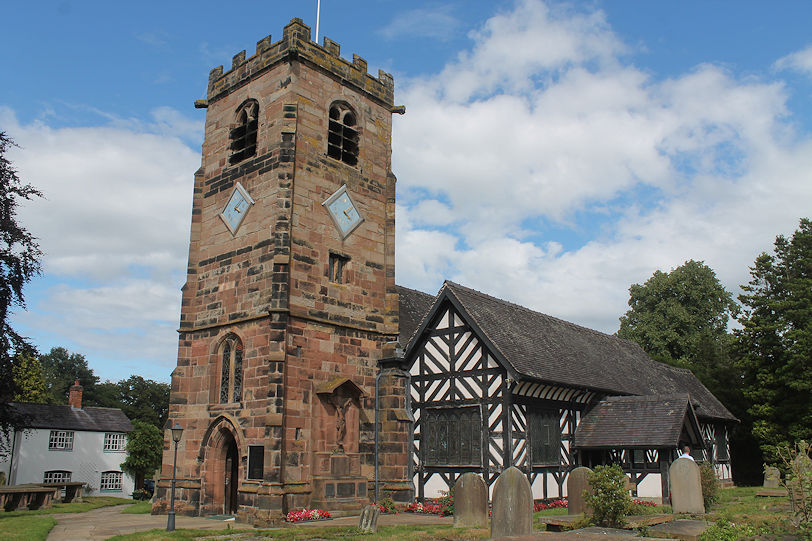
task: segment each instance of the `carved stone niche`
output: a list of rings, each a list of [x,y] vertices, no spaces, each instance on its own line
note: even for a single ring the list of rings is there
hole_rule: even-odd
[[[362,388],[346,377],[338,377],[316,386],[315,393],[319,398],[317,408],[318,427],[313,445],[314,453],[314,482],[313,505],[320,505],[325,509],[331,510],[354,509],[367,501],[366,488],[367,480],[360,475],[360,456],[358,452],[361,404],[361,399],[367,395]]]
[[[348,458],[358,454],[361,400],[366,394],[362,388],[346,377],[336,377],[331,380],[321,384],[314,390],[319,399],[320,411],[320,425],[315,449],[318,454],[328,453],[332,456],[346,455]],[[351,470],[348,463],[347,468],[339,466],[339,471],[330,471],[334,475],[348,475]]]

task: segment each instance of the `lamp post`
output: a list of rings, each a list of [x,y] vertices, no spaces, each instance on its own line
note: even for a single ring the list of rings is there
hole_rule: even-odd
[[[178,444],[182,437],[183,429],[177,422],[171,429],[172,439],[174,442],[174,455],[172,475],[171,485],[170,508],[168,514],[168,518],[166,531],[170,532],[175,530],[175,512],[174,508],[175,498],[176,476],[177,452]]]

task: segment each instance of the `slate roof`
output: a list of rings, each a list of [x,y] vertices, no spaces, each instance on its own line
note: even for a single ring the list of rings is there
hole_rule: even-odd
[[[420,326],[424,317],[430,309],[436,297],[419,291],[401,286],[396,286],[399,296],[399,344],[405,349],[414,333]]]
[[[113,408],[87,407],[80,409],[75,409],[68,405],[60,405],[25,403],[10,403],[9,405],[26,418],[24,426],[30,428],[70,430],[104,432],[131,432],[133,428],[132,423],[120,409]]]
[[[680,444],[683,425],[687,422],[694,440],[692,444],[700,443],[698,423],[690,404],[690,398],[688,394],[641,396],[618,396],[608,397],[599,402],[581,421],[576,429],[574,447],[579,448],[675,448]]]
[[[580,326],[491,296],[447,280],[432,304],[433,311],[446,297],[468,316],[468,321],[488,343],[490,348],[517,380],[527,379],[616,395],[653,395],[683,393],[689,393],[700,417],[736,421],[735,417],[708,391],[690,371],[671,368],[650,358],[636,343]],[[410,297],[401,302],[401,311],[406,305],[412,313],[419,312],[430,297],[425,294],[418,299],[415,290],[407,290]],[[407,350],[418,340],[415,334],[427,325],[429,321],[423,321],[418,329],[411,332]],[[404,328],[401,322],[401,340],[411,327]]]

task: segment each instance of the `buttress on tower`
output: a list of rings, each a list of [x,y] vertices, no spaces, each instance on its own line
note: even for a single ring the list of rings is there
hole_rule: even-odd
[[[310,40],[310,28],[294,18],[276,43],[268,37],[258,42],[255,55],[247,59],[244,51],[234,57],[231,71],[216,68],[210,72],[207,99],[195,104],[207,109],[201,168],[195,174],[187,281],[183,289],[177,366],[171,375],[170,424],[185,428],[178,448],[176,513],[194,515],[233,513],[257,523],[274,522],[291,508],[314,507],[333,510],[356,508],[367,500],[374,476],[374,402],[378,367],[398,335],[398,296],[395,287],[395,177],[391,171],[391,133],[394,84],[392,76],[380,70],[377,79],[367,73],[366,61],[354,55],[352,63],[340,57],[339,45],[325,37],[322,46]],[[408,429],[403,383],[394,376],[381,379],[379,392],[385,415],[379,439],[386,451],[380,461],[380,477],[386,492],[403,501],[411,496],[408,469]],[[167,510],[172,472],[173,443],[167,429],[155,512]]]

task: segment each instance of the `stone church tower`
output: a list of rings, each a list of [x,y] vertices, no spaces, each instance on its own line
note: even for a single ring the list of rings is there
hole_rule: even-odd
[[[238,514],[241,519],[262,523],[273,522],[289,509],[316,507],[332,510],[359,509],[373,489],[376,376],[381,359],[392,356],[398,333],[398,296],[395,287],[395,178],[391,170],[391,122],[394,86],[392,76],[380,70],[377,78],[368,74],[366,61],[354,54],[352,63],[340,57],[339,45],[325,37],[322,47],[310,40],[310,28],[294,18],[276,43],[268,37],[258,42],[255,55],[246,59],[245,50],[234,57],[231,70],[215,69],[210,72],[207,98],[195,104],[207,110],[201,167],[195,175],[187,282],[183,289],[177,367],[172,374],[170,422],[185,428],[178,448],[176,512],[183,515]],[[387,458],[381,460],[381,479],[389,492],[404,499],[409,497],[407,462],[408,420],[392,411],[403,411],[403,382],[386,376],[378,383],[386,420],[399,417],[400,424],[382,423]],[[172,470],[173,443],[167,429],[155,512],[167,511]]]

